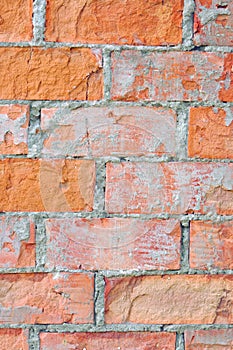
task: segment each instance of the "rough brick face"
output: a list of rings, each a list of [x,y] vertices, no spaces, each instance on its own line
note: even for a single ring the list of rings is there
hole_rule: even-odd
[[[43,100],[97,100],[102,98],[102,71],[101,52],[98,50],[94,50],[83,48],[79,49],[75,48],[50,48],[46,49],[33,47],[34,48],[18,48],[12,47],[10,48],[0,48],[0,53],[2,60],[0,71],[0,84],[2,88],[0,95],[0,99],[23,99],[28,100],[32,99]]]
[[[28,154],[27,138],[28,134],[29,114],[29,107],[24,105],[4,105],[0,107],[0,154]]]
[[[88,333],[77,333],[71,334],[65,333],[61,334],[49,333],[41,333],[40,340],[41,338],[41,350],[52,350],[57,349],[61,350],[82,349],[98,349],[105,350],[114,349],[137,350],[154,350],[152,349],[174,350],[175,344],[175,334],[171,333],[139,333],[135,332],[131,333],[124,333],[110,332],[108,333],[102,333],[98,334]]]
[[[122,107],[112,108],[93,107],[89,108],[80,108],[74,111],[67,109],[42,109],[41,123],[42,131],[46,134],[43,146],[43,154],[53,156],[92,156],[97,157],[115,155],[125,156],[130,155],[175,155],[176,143],[176,114],[171,109],[139,107]]]
[[[174,269],[179,268],[180,228],[179,222],[175,220],[146,220],[111,218],[113,219],[50,219],[46,220],[47,241],[47,260],[46,267],[51,268],[58,267],[75,269],[79,268],[86,269],[140,269]]]
[[[207,324],[232,323],[233,319],[232,307],[233,293],[233,276],[226,276],[222,275],[214,276],[174,276],[155,276],[133,277],[107,279],[106,292],[105,301],[106,312],[105,320],[108,324],[115,323],[132,323],[155,324],[194,324],[205,323]]]
[[[32,0],[3,0],[1,2],[0,25],[0,42],[18,42],[30,40],[32,37]]]
[[[192,268],[205,269],[212,268],[229,269],[233,269],[233,237],[232,232],[233,222],[231,221],[223,223],[213,223],[210,221],[205,222],[199,221],[192,221],[191,224],[190,249],[190,265]]]
[[[35,266],[35,226],[31,218],[23,217],[13,217],[3,215],[5,216],[0,217],[0,268],[15,267],[31,267]]]
[[[29,350],[28,341],[28,330],[20,329],[0,329],[0,346],[1,350],[7,350],[11,349],[20,350]]]
[[[233,341],[233,329],[215,329],[217,330],[211,329],[213,330],[208,330],[186,331],[185,334],[185,350],[195,350],[193,349],[204,350],[208,349],[215,350],[230,350],[232,349]]]
[[[35,274],[1,274],[0,287],[1,292],[0,297],[1,308],[0,317],[0,323],[9,324],[9,323],[32,324],[36,323],[43,324],[52,323],[59,324],[64,322],[77,324],[80,323],[93,323],[93,278],[91,274],[78,274],[60,273],[54,274],[39,273]]]
[[[232,87],[229,86],[229,81],[230,75],[232,81],[232,54],[200,53],[183,52],[143,53],[136,51],[127,51],[117,52],[112,54],[112,98],[115,100],[138,101],[136,100],[175,101],[214,101],[218,99],[225,101],[233,101],[232,94]]]
[[[93,203],[93,194],[95,174],[94,173],[94,164],[92,161],[74,160],[43,160],[21,159],[8,159],[0,161],[0,211],[54,211],[59,212],[70,211],[91,210]]]
[[[118,44],[145,45],[159,45],[176,44],[181,43],[182,33],[181,24],[182,20],[183,0],[161,1],[163,0],[130,0],[126,2],[118,0],[106,0],[103,2],[96,0],[79,1],[73,0],[67,1],[62,3],[58,0],[47,0],[47,7],[46,30],[46,40],[51,41],[111,44],[112,43]]]
[[[191,108],[189,120],[189,130],[188,151],[189,157],[210,158],[226,158],[233,159],[233,108],[231,107],[222,108],[204,107],[199,107],[197,108]]]
[[[195,0],[196,10],[195,8],[194,23],[194,41],[196,45],[220,45],[218,46],[226,45],[233,46],[233,4],[231,0],[222,1],[216,0],[210,0],[206,1],[200,0]]]
[[[172,213],[170,214],[200,213],[204,214],[213,213],[232,215],[233,211],[233,169],[232,164],[226,164],[216,163],[212,164],[204,163],[148,163],[142,162],[134,163],[121,162],[123,163],[107,163],[106,209],[112,213]]]

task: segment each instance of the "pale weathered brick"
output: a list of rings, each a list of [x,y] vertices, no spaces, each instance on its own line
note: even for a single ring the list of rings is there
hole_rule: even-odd
[[[75,269],[80,268],[89,270],[110,269],[175,269],[179,268],[180,262],[180,223],[176,220],[147,220],[115,218],[97,219],[70,219],[47,219],[45,224],[47,235],[47,253],[46,266],[50,269],[55,267]]]
[[[75,110],[63,109],[42,109],[41,120],[41,127],[44,134],[43,154],[53,156],[92,156],[96,157],[114,155],[122,156],[135,155],[139,156],[144,155],[175,155],[176,147],[176,113],[169,109],[141,107],[117,107],[113,108],[105,107],[90,107],[88,108],[80,108]]]

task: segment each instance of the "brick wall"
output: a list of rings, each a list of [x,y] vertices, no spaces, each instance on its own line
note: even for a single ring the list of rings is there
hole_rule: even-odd
[[[0,350],[98,350],[153,350],[233,349],[233,76],[233,6],[230,0],[109,0],[3,0],[0,13],[0,272]]]

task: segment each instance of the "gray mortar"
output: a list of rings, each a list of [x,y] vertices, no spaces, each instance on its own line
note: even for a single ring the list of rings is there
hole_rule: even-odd
[[[105,161],[104,161],[100,159],[98,160],[96,160],[96,183],[95,187],[94,206],[94,211],[95,209],[98,214],[98,212],[102,213],[104,211],[105,207],[105,197],[106,177],[106,166]]]
[[[30,327],[29,330],[29,350],[40,350],[40,344],[39,335],[39,331],[34,327]]]
[[[185,350],[185,345],[184,334],[182,333],[177,333],[176,336],[176,350]]]
[[[95,293],[94,297],[95,303],[95,325],[98,327],[104,326],[104,316],[105,310],[104,301],[104,297],[105,283],[103,275],[99,273],[95,273]]]
[[[194,0],[186,0],[184,1],[183,20],[183,46],[188,50],[190,50],[193,46],[193,17],[195,8],[195,4]]]
[[[182,105],[179,106],[178,105],[176,109],[177,113],[177,123],[176,132],[177,152],[177,156],[179,159],[181,161],[187,158],[187,147],[188,127],[188,122],[189,108],[185,107]]]
[[[111,51],[108,49],[103,49],[103,64],[104,82],[104,100],[107,102],[109,102],[111,97],[111,91],[110,93],[111,85]]]
[[[46,1],[47,0],[33,0],[33,39],[32,44],[35,45],[43,45],[44,41],[45,23],[46,2]]]
[[[189,271],[189,255],[190,231],[190,226],[188,221],[184,220],[182,220],[181,227],[181,267],[180,269],[182,273],[188,273]]]
[[[41,269],[43,269],[45,264],[46,258],[47,239],[46,234],[45,226],[44,222],[40,217],[39,215],[35,217],[36,233],[36,269],[37,271]]]

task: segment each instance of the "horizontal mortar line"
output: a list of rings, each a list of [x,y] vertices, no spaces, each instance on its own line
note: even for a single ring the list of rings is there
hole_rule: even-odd
[[[155,332],[171,332],[191,330],[203,330],[226,329],[233,329],[233,324],[173,324],[175,325],[169,324],[170,325],[162,324],[116,324],[111,324],[99,326],[92,324],[69,324],[65,323],[63,324],[5,324],[1,324],[0,329],[4,329],[9,328],[13,329],[17,328],[24,329],[33,328],[39,332],[54,332],[58,333],[69,332],[95,332],[99,333],[108,332],[120,332],[124,333],[131,332],[144,332],[148,331]]]
[[[220,52],[233,52],[233,47],[226,45],[222,46],[202,45],[187,45],[183,44],[173,45],[136,45],[122,44],[124,45],[116,44],[113,43],[111,44],[87,43],[61,42],[46,41],[42,40],[38,42],[35,39],[31,41],[19,42],[0,42],[0,47],[30,47],[53,48],[60,48],[64,47],[73,48],[96,48],[103,49],[111,51],[132,50],[137,51],[155,51],[153,52],[160,51],[191,51]]]
[[[97,274],[104,277],[109,278],[135,277],[154,276],[189,276],[193,275],[204,276],[226,276],[233,275],[233,270],[218,270],[213,268],[212,270],[206,270],[190,269],[187,271],[182,271],[182,269],[172,270],[158,270],[154,269],[147,270],[143,269],[117,270],[105,270],[83,269],[54,268],[52,269],[40,267],[33,268],[0,268],[0,274],[36,274],[55,274],[59,273],[72,274]]]
[[[0,105],[11,104],[19,104],[30,105],[34,108],[42,109],[43,108],[55,108],[53,107],[62,108],[69,108],[73,110],[81,108],[96,107],[107,107],[109,108],[122,106],[123,107],[160,107],[177,109],[182,108],[187,109],[190,107],[218,107],[220,108],[233,107],[233,102],[209,101],[147,101],[143,100],[139,101],[128,101],[106,100],[91,101],[71,100],[35,100],[13,99],[0,99]]]
[[[152,219],[159,219],[163,220],[176,219],[180,221],[185,223],[189,221],[211,221],[214,223],[222,223],[227,222],[233,220],[233,215],[219,215],[215,214],[211,215],[205,214],[169,214],[165,213],[157,214],[140,214],[128,213],[126,214],[108,213],[104,211],[80,212],[40,212],[8,211],[0,212],[0,216],[8,216],[15,217],[22,216],[31,217],[35,217],[35,219],[40,219],[44,220],[49,219],[63,219],[88,218],[92,219],[109,218],[128,218],[145,220]],[[65,218],[63,217],[65,213]]]
[[[182,164],[203,163],[209,164],[213,163],[216,164],[220,163],[229,164],[233,163],[233,159],[209,158],[197,158],[171,157],[165,155],[160,157],[155,155],[147,156],[114,156],[116,155],[99,157],[87,156],[64,156],[60,155],[54,156],[49,156],[39,153],[37,155],[33,154],[31,157],[30,152],[30,148],[28,155],[12,155],[14,154],[4,155],[5,154],[0,155],[0,160],[9,159],[16,159],[35,160],[39,160],[43,161],[50,160],[84,160],[101,161],[107,163],[122,163],[135,162],[139,163],[143,162],[152,163],[178,163]]]

